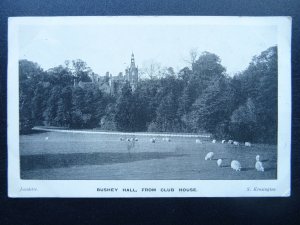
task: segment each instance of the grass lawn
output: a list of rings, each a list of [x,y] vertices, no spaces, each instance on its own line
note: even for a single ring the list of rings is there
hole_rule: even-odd
[[[99,179],[112,180],[116,179],[125,180],[130,179],[149,180],[153,179],[158,180],[162,179],[179,180],[220,180],[243,179],[249,180],[256,179],[277,179],[277,148],[273,145],[265,145],[257,144],[252,147],[236,146],[218,143],[214,144],[207,140],[203,140],[203,144],[196,144],[195,138],[181,137],[177,137],[171,138],[171,142],[164,141],[159,136],[154,144],[149,141],[153,137],[141,136],[135,136],[139,139],[135,143],[124,141],[120,141],[120,137],[130,138],[132,135],[125,136],[94,133],[96,134],[72,133],[46,132],[41,132],[33,134],[20,136],[21,172],[21,179],[65,179],[79,180]],[[265,168],[265,172],[257,172],[254,167],[255,163],[255,156],[259,154]],[[230,164],[231,160],[239,160],[242,166],[242,171],[238,172],[234,171],[230,168]],[[210,151],[214,152],[214,159],[210,161],[204,161],[205,155]],[[218,167],[216,161],[219,157],[223,159],[223,167]]]

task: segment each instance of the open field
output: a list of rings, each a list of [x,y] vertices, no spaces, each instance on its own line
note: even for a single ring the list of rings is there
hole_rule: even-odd
[[[21,172],[21,179],[62,179],[66,180],[70,179],[74,180],[103,179],[108,180],[117,179],[124,180],[129,179],[133,180],[137,179],[144,180],[152,179],[189,180],[196,180],[201,179],[205,180],[256,179],[276,179],[277,175],[277,150],[276,146],[255,144],[253,147],[236,146],[218,143],[214,144],[207,140],[203,140],[203,144],[196,144],[195,137],[171,137],[171,142],[162,141],[162,137],[157,137],[156,142],[151,144],[150,137],[143,135],[128,135],[89,133],[54,132],[41,132],[33,134],[20,136]],[[255,163],[255,157],[258,153],[260,155],[265,168],[265,172],[257,172],[254,167]],[[230,167],[230,162],[234,159],[240,161],[243,170],[239,172],[233,171]],[[205,155],[210,151],[214,152],[215,156],[213,160],[209,161],[204,160]],[[219,168],[216,163],[217,158],[223,158],[223,167]],[[127,142],[126,138],[137,137],[139,141],[133,142]],[[120,136],[126,139],[120,142]]]

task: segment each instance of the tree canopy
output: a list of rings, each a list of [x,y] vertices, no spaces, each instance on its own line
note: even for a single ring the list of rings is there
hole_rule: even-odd
[[[45,71],[36,63],[25,60],[19,60],[20,94],[19,100],[20,112],[20,133],[28,133],[33,126],[40,125],[66,127],[75,129],[94,128],[109,130],[132,131],[179,132],[207,132],[218,138],[229,138],[242,141],[251,141],[275,143],[277,139],[277,46],[268,49],[253,58],[248,67],[234,76],[229,78],[218,56],[212,53],[206,52],[199,54],[195,52],[191,55],[190,67],[183,68],[176,74],[172,67],[165,67],[158,73],[154,67],[150,70],[148,76],[152,79],[140,79],[137,88],[133,91],[129,83],[122,84],[120,91],[115,91],[109,94],[103,91],[96,85],[84,87],[74,86],[74,81],[95,82],[95,74],[83,60],[68,61],[64,64]]]

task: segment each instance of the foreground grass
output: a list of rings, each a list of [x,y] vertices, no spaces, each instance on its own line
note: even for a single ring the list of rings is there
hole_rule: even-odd
[[[138,137],[138,141],[133,145],[125,141],[120,141],[120,136],[116,135],[102,134],[80,134],[48,132],[29,135],[24,135],[20,137],[21,170],[21,178],[24,179],[176,179],[180,180],[199,179],[207,180],[250,179],[276,179],[277,175],[277,151],[276,146],[264,145],[255,145],[251,148],[243,146],[235,146],[221,143],[213,144],[208,141],[204,141],[203,144],[195,144],[195,138],[172,138],[170,142],[165,142],[159,137],[155,143],[151,143],[149,137]],[[265,173],[258,172],[254,169],[255,161],[255,157],[258,153],[261,157],[265,168]],[[243,168],[241,172],[235,172],[230,167],[230,162],[234,159],[240,161]],[[204,158],[208,151],[213,151],[215,154],[215,160],[205,161]],[[216,163],[217,158],[223,158],[223,165],[220,169]]]

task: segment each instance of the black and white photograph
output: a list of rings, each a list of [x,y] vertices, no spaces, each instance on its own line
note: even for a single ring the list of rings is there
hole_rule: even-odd
[[[291,20],[287,17],[252,18],[247,17],[71,17],[9,18],[8,109],[8,134],[9,192],[12,197],[53,197],[57,196],[76,197],[133,197],[252,196],[290,196],[290,172],[290,38]],[[72,184],[72,192],[68,187]]]

